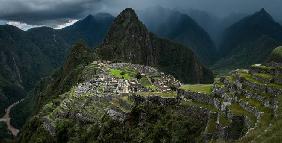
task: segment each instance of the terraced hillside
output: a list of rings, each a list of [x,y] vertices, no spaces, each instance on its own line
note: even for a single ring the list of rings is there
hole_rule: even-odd
[[[281,64],[275,63],[270,63],[265,65],[254,65],[248,70],[239,70],[233,71],[230,75],[216,80],[212,87],[209,85],[188,85],[182,86],[178,92],[178,95],[182,95],[182,99],[192,99],[194,105],[196,103],[201,107],[208,109],[210,112],[208,123],[204,133],[207,140],[220,141],[225,140],[235,140],[239,142],[279,142],[282,138],[280,129],[282,118],[281,119],[282,93],[282,71]]]
[[[156,69],[152,67],[126,63],[112,63],[108,61],[95,61],[83,69],[80,77],[79,84],[73,87],[67,92],[57,97],[53,97],[27,125],[20,135],[20,142],[104,142],[108,141],[113,142],[207,142],[211,141],[214,142],[234,141],[243,142],[279,142],[281,138],[280,133],[280,127],[282,123],[282,78],[282,71],[281,64],[275,63],[271,63],[263,65],[254,65],[248,70],[238,70],[231,72],[229,76],[219,78],[212,84],[183,85],[173,77],[160,72]]]

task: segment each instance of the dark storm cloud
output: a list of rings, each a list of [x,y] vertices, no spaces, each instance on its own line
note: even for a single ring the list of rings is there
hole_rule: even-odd
[[[59,19],[70,18],[78,18],[82,15],[87,12],[91,12],[93,10],[97,10],[101,9],[100,0],[0,0],[0,19],[19,21],[25,22],[31,24],[43,24],[43,22],[46,22]]]
[[[88,14],[94,14],[98,12],[108,12],[114,15],[118,14],[121,10],[127,7],[131,7],[140,10],[147,8],[147,7],[160,6],[172,9],[176,9],[180,11],[185,11],[188,9],[197,9],[206,11],[211,13],[217,16],[222,17],[228,15],[232,13],[251,13],[258,10],[263,7],[276,17],[280,18],[281,13],[282,11],[280,7],[282,4],[282,0],[0,0],[0,19],[7,20],[11,20],[24,22],[30,24],[54,24],[62,22],[69,18],[79,19],[83,17]]]

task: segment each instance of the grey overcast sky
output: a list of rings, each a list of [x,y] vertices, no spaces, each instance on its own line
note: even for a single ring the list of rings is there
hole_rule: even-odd
[[[264,8],[271,13],[274,17],[278,19],[282,19],[282,0],[0,0],[0,23],[4,23],[8,21],[14,21],[26,23],[30,25],[50,25],[54,27],[54,25],[62,24],[70,22],[69,19],[79,19],[89,14],[94,14],[100,12],[107,12],[116,15],[124,8],[131,7],[137,10],[141,10],[149,7],[158,6],[174,9],[183,10],[192,9],[196,9],[206,11],[210,13],[219,17],[223,17],[232,13],[252,13],[259,10],[260,8]]]

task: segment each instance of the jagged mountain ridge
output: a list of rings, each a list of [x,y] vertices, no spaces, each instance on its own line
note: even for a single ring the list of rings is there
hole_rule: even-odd
[[[162,70],[173,75],[177,78],[185,82],[194,83],[212,82],[213,78],[212,73],[199,62],[198,63],[197,58],[190,49],[176,43],[174,43],[168,40],[158,38],[153,34],[148,31],[146,27],[138,18],[133,9],[128,8],[123,11],[115,20],[109,31],[109,32],[101,46],[97,48],[97,52],[100,57],[105,60],[128,62],[159,67]]]

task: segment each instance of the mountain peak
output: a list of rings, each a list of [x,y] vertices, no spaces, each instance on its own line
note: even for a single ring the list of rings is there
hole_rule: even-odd
[[[153,60],[151,56],[144,58],[144,55],[140,54],[141,52],[145,51],[149,53],[150,53],[152,49],[149,49],[150,45],[150,34],[146,27],[145,26],[138,18],[136,14],[133,9],[129,8],[127,8],[120,13],[114,21],[110,29],[106,38],[105,39],[101,49],[103,51],[108,51],[106,52],[101,52],[104,53],[109,53],[106,55],[104,55],[104,59],[110,60],[121,59],[125,60],[126,62],[137,63],[147,65],[151,64]],[[118,56],[116,55],[117,51],[121,52]],[[127,53],[132,53],[130,54]]]
[[[89,14],[89,15],[85,17],[82,21],[89,21],[95,18],[94,17],[93,15]]]
[[[109,31],[109,33],[106,39],[106,41],[108,40],[110,41],[116,39],[121,39],[125,37],[119,37],[122,35],[132,40],[136,40],[138,39],[137,37],[145,38],[144,36],[149,34],[148,30],[147,29],[144,24],[140,21],[139,21],[138,17],[135,12],[132,8],[127,8],[120,13],[114,21]]]
[[[258,14],[263,15],[270,16],[270,15],[263,7],[258,13]]]
[[[138,20],[138,17],[135,12],[132,8],[127,8],[121,12],[117,18],[118,19],[127,19],[134,20]]]
[[[261,8],[260,12],[263,13],[267,13],[265,9],[263,8]]]
[[[267,19],[272,20],[272,17],[263,7],[260,11],[256,12],[253,16],[256,18],[262,19],[265,20]]]

